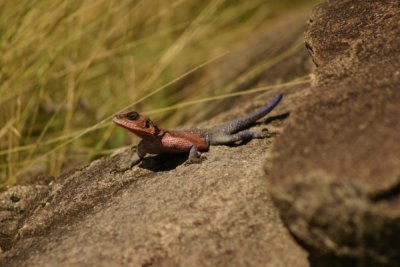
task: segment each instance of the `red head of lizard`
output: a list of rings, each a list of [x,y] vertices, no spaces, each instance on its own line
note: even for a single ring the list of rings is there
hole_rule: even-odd
[[[118,114],[114,117],[113,122],[122,127],[130,131],[143,139],[151,139],[161,133],[160,129],[147,117],[141,115],[134,111],[130,111],[132,112],[122,113]]]

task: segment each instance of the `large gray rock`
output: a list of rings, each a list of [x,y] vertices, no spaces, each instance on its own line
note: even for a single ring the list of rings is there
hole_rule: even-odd
[[[271,138],[252,141],[242,146],[226,147],[212,147],[202,164],[184,165],[185,157],[164,156],[146,159],[142,165],[124,173],[117,173],[118,165],[129,157],[129,148],[111,157],[103,158],[83,167],[60,176],[44,189],[44,196],[37,197],[40,201],[33,201],[22,217],[14,213],[6,215],[13,220],[11,224],[0,224],[0,230],[7,230],[4,242],[0,239],[0,245],[4,250],[0,257],[0,265],[11,266],[283,266],[309,266],[306,252],[296,244],[282,223],[268,193],[262,167],[264,155],[269,154],[273,142],[286,123],[285,116],[279,116],[267,125],[265,120],[253,130],[270,129]],[[259,69],[252,82],[272,83],[265,75],[268,70],[275,71],[274,80],[291,76],[294,69],[300,75],[305,75],[308,71],[300,72],[296,66],[306,66],[307,52],[303,47],[298,47],[292,55],[274,65]],[[247,112],[270,101],[277,90],[259,98],[243,101],[232,110],[204,123],[208,126]],[[298,104],[308,89],[308,85],[286,89],[285,98],[271,116],[286,114]],[[236,54],[236,61],[242,63],[246,59],[248,71],[253,70],[253,64],[248,57],[266,61],[270,55],[262,54],[252,46]],[[262,28],[256,32],[264,37],[256,47],[262,47],[264,40],[283,40],[275,33],[261,34]],[[10,193],[3,192],[4,203],[0,202],[0,210],[9,208]],[[285,47],[291,47],[302,31],[287,40]],[[289,24],[299,29],[299,21],[306,21],[305,15],[302,20],[297,19]],[[233,57],[229,57],[230,66],[235,62]],[[246,73],[246,66],[240,70]],[[210,75],[205,75],[205,79],[210,79]],[[289,25],[285,20],[285,28]]]
[[[361,266],[400,266],[400,1],[371,1],[342,0],[338,1],[327,1],[314,9],[306,35],[307,46],[317,67],[314,73],[314,82],[306,104],[293,111],[288,125],[274,146],[272,156],[266,166],[274,199],[281,212],[282,218],[293,234],[311,253],[313,262],[318,266],[336,266],[346,264]]]

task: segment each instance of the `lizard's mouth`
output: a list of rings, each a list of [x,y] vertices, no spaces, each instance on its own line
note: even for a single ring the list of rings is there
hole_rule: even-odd
[[[123,120],[118,117],[118,115],[117,115],[113,118],[113,122],[119,126],[124,128],[128,130],[131,130],[131,128],[126,121]]]
[[[137,135],[140,135],[141,131],[142,132],[148,133],[142,129],[136,124],[131,122],[124,119],[122,119],[117,116],[116,115],[113,119],[113,122],[119,126],[126,129],[127,130]]]
[[[144,125],[148,120],[138,120],[133,122],[128,120],[124,117],[121,118],[118,114],[113,119],[112,121],[119,126],[137,135],[142,138],[147,138],[151,135],[155,135],[159,132],[158,128],[154,125]]]

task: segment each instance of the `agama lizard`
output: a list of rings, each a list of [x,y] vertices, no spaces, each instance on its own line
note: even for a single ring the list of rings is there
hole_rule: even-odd
[[[245,130],[276,107],[282,98],[283,94],[279,94],[269,103],[263,107],[249,114],[227,122],[215,127],[208,129],[169,130],[165,130],[159,127],[147,117],[141,115],[135,111],[117,114],[112,121],[122,127],[130,131],[142,139],[138,144],[136,152],[125,167],[121,170],[126,170],[131,168],[140,162],[146,154],[179,153],[189,153],[188,159],[189,163],[196,163],[201,161],[200,152],[205,152],[209,150],[210,145],[227,145],[232,144],[238,141],[247,141],[256,138],[264,138],[269,134],[266,131],[256,132]]]

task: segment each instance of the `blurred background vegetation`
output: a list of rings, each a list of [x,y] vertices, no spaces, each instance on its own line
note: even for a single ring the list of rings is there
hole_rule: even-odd
[[[203,119],[207,114],[207,105],[202,108],[199,116],[183,116],[198,102],[206,101],[209,96],[229,93],[233,87],[226,86],[203,92],[200,86],[185,86],[190,79],[196,79],[197,72],[235,50],[239,41],[257,33],[258,28],[299,10],[310,9],[317,1],[269,0],[145,0],[139,1],[117,0],[27,0],[16,1],[0,0],[0,187],[17,182],[25,176],[37,176],[41,174],[58,175],[62,170],[81,165],[103,155],[111,153],[116,148],[131,143],[130,135],[112,125],[110,120],[113,114],[124,109],[132,108],[152,114],[167,127]],[[184,105],[178,105],[188,100],[197,100]],[[202,76],[204,86],[209,80]]]

